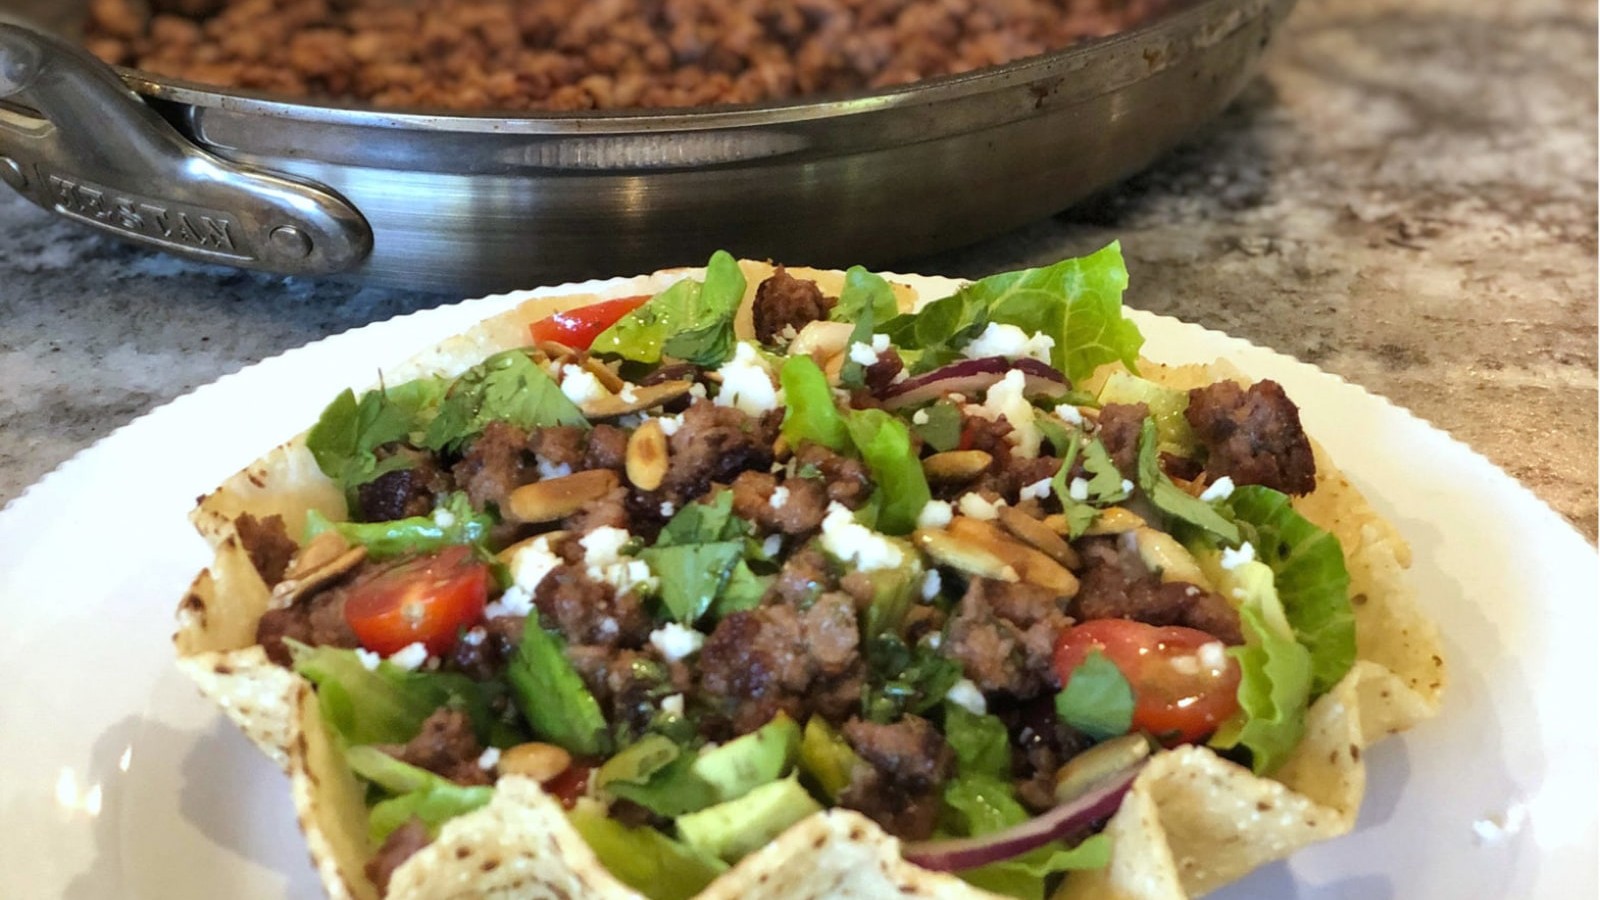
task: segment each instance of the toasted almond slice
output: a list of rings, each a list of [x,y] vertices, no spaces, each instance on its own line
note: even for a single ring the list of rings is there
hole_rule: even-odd
[[[596,501],[620,485],[620,481],[615,472],[608,469],[592,469],[557,478],[538,481],[517,488],[507,498],[506,509],[509,521],[525,523],[536,523],[554,521],[576,513],[589,503]]]
[[[854,323],[823,320],[816,320],[806,324],[789,344],[788,355],[809,354],[820,366],[831,357],[841,355],[846,349],[855,327]]]
[[[970,540],[943,530],[921,529],[913,534],[915,543],[939,564],[946,565],[968,574],[1008,582],[1017,582],[1021,580],[1017,570],[1005,560],[987,548],[979,545]]]
[[[640,425],[630,436],[627,444],[625,466],[627,477],[632,484],[645,491],[654,491],[660,486],[668,469],[669,457],[668,443],[658,419],[649,419]]]
[[[1147,525],[1144,519],[1123,507],[1110,507],[1100,510],[1094,522],[1083,532],[1087,536],[1109,535],[1125,533]]]
[[[989,468],[993,460],[990,453],[980,450],[952,450],[933,454],[923,460],[922,465],[926,477],[932,481],[950,484],[963,483],[973,480]]]
[[[538,742],[530,742],[513,746],[504,750],[499,757],[497,767],[501,775],[521,775],[542,783],[549,781],[564,772],[573,763],[570,753],[560,746]]]
[[[1070,569],[1082,568],[1082,561],[1078,553],[1054,530],[1044,522],[1029,515],[1016,507],[1004,506],[999,509],[999,521],[1011,534]]]
[[[552,341],[540,341],[535,344],[535,349],[541,352],[550,360],[560,364],[570,361],[577,353],[574,349],[558,342]]]
[[[1002,560],[1019,575],[1020,580],[1051,590],[1059,596],[1074,597],[1079,589],[1078,580],[1071,572],[1043,553],[1015,540],[993,523],[962,516],[954,518],[949,528],[950,533],[979,547]]]
[[[620,392],[626,387],[627,383],[608,367],[600,361],[585,354],[579,358],[578,365],[586,371],[595,376],[602,386],[614,394]]]
[[[552,551],[556,550],[568,538],[570,533],[564,530],[554,530],[525,538],[500,550],[496,555],[497,560],[503,564],[510,565],[518,551],[540,540],[544,540]]]
[[[847,360],[847,355],[842,352],[831,355],[821,366],[829,384],[837,386],[841,380],[843,366]]]
[[[587,400],[579,406],[586,417],[593,419],[615,417],[656,407],[681,397],[689,392],[693,382],[685,380],[676,380],[647,385],[628,385],[618,393]]]
[[[792,455],[792,448],[786,436],[780,434],[773,443],[773,450],[775,462],[786,462]]]
[[[269,604],[273,608],[286,608],[300,598],[316,591],[348,573],[366,559],[368,550],[362,545],[351,546],[335,532],[329,531],[312,540],[297,558],[283,580],[273,587]]]
[[[1191,553],[1170,535],[1148,527],[1140,527],[1133,532],[1137,550],[1147,569],[1158,574],[1162,582],[1183,582],[1198,585],[1212,591],[1212,585]]]

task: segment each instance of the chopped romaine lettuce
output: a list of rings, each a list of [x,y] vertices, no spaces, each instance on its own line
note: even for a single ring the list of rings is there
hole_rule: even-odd
[[[636,780],[619,777],[607,782],[603,789],[607,795],[635,803],[661,816],[671,817],[703,809],[717,802],[715,788],[692,772],[695,754],[691,752],[681,752],[665,763]]]
[[[1099,651],[1091,651],[1071,675],[1055,699],[1056,712],[1066,724],[1099,740],[1127,733],[1131,726],[1134,703],[1134,693],[1127,679],[1117,667]]]
[[[1349,597],[1349,577],[1340,545],[1334,537],[1295,512],[1287,495],[1263,486],[1246,486],[1236,489],[1225,502],[1260,560],[1273,570],[1276,590],[1294,635],[1311,655],[1313,695],[1320,695],[1333,687],[1349,670],[1357,655],[1354,616]]]
[[[315,684],[323,717],[345,741],[355,744],[384,743],[404,743],[416,736],[426,718],[444,706],[463,710],[472,719],[479,741],[490,741],[494,737],[490,704],[499,684],[476,682],[460,674],[408,671],[383,660],[369,670],[354,650],[322,646],[314,647],[288,640],[295,671]]]
[[[956,873],[963,879],[980,888],[1024,900],[1044,900],[1048,877],[1064,871],[1104,868],[1110,863],[1111,841],[1106,835],[1097,833],[1086,838],[1075,846],[1068,847],[1059,841],[1008,860]]]
[[[946,703],[945,708],[944,734],[956,756],[958,772],[1004,778],[1009,774],[1011,765],[1010,741],[1005,726],[996,715],[976,714],[956,704]]]
[[[436,378],[424,378],[391,387],[384,387],[364,393],[358,402],[351,390],[342,391],[325,409],[307,436],[306,445],[322,471],[348,491],[389,471],[409,467],[412,462],[403,455],[394,455],[380,461],[375,454],[376,449],[388,443],[413,440],[427,425],[444,393],[446,381]]]
[[[809,356],[800,355],[788,358],[780,370],[780,380],[784,389],[786,408],[782,431],[791,443],[797,446],[804,440],[844,453],[850,446],[850,434],[843,417],[837,407],[825,374]]]
[[[851,440],[870,471],[876,487],[875,495],[879,500],[876,530],[891,535],[907,534],[916,528],[917,518],[932,496],[921,465],[913,447],[909,431],[904,422],[882,409],[854,410],[845,421]]]
[[[504,421],[523,429],[561,425],[588,427],[588,421],[580,410],[561,390],[557,382],[523,350],[515,349],[494,354],[464,373],[453,383],[426,431],[422,444],[433,451],[458,447],[467,439],[480,433],[490,422]]]
[[[495,522],[492,516],[474,511],[465,493],[455,492],[448,495],[438,508],[444,514],[372,523],[332,522],[315,509],[308,511],[304,538],[308,540],[325,531],[335,530],[349,543],[366,547],[369,557],[379,560],[402,555],[428,553],[456,544],[476,544],[484,539]]]
[[[1095,506],[1106,506],[1125,500],[1130,494],[1124,487],[1121,474],[1098,438],[1089,437],[1077,430],[1071,430],[1064,439],[1063,463],[1051,480],[1052,490],[1062,504],[1069,531],[1068,536],[1074,539],[1082,535],[1099,514]],[[1087,477],[1083,488],[1075,493],[1069,478],[1081,454],[1082,469]]]
[[[621,881],[653,900],[685,900],[696,895],[728,867],[721,860],[673,840],[650,826],[631,828],[600,813],[580,808],[569,814],[569,819],[608,871]]]
[[[1296,641],[1275,589],[1272,569],[1259,561],[1243,562],[1227,569],[1215,564],[1215,553],[1201,559],[1219,590],[1236,602],[1247,644],[1227,651],[1240,663],[1241,679],[1237,694],[1241,710],[1217,731],[1210,744],[1223,749],[1241,745],[1250,751],[1254,772],[1268,774],[1284,762],[1303,736],[1312,682],[1312,655]]]
[[[345,749],[346,760],[357,775],[376,785],[391,796],[375,805],[369,813],[369,832],[374,845],[381,844],[390,833],[414,817],[421,819],[435,835],[439,826],[450,819],[482,807],[492,799],[494,789],[489,786],[463,786],[426,770],[403,762],[372,746],[352,746]]]
[[[892,286],[880,276],[860,266],[854,266],[845,272],[845,282],[838,301],[830,313],[829,318],[834,321],[857,322],[869,317],[874,322],[883,323],[898,315],[898,305]]]
[[[656,363],[665,355],[708,367],[720,366],[732,356],[735,343],[733,327],[734,319],[746,287],[746,281],[735,259],[724,251],[718,251],[709,259],[704,282],[688,278],[678,281],[618,321],[595,338],[590,352],[616,355],[635,362]]]
[[[1237,546],[1241,539],[1238,527],[1217,511],[1211,504],[1185,492],[1174,484],[1161,469],[1159,463],[1157,431],[1153,418],[1147,416],[1142,423],[1138,454],[1138,475],[1139,485],[1153,505],[1167,515],[1210,533],[1231,546]]]
[[[1100,391],[1097,400],[1100,405],[1145,403],[1156,426],[1160,450],[1190,456],[1198,447],[1198,441],[1184,414],[1188,404],[1188,395],[1186,391],[1161,385],[1122,371],[1114,371],[1107,379]]]
[[[547,632],[540,624],[538,612],[533,610],[526,620],[522,641],[507,668],[506,673],[519,708],[538,737],[560,746],[579,756],[602,756],[611,748],[606,721],[595,698],[565,656],[561,639]]]

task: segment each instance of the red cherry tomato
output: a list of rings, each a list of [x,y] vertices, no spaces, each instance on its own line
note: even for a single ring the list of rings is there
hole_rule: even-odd
[[[1204,645],[1221,642],[1204,631],[1182,627],[1156,627],[1125,619],[1094,620],[1069,628],[1057,638],[1053,663],[1063,685],[1091,651],[1098,650],[1126,677],[1134,692],[1133,728],[1149,732],[1168,744],[1197,741],[1207,736],[1238,710],[1237,690],[1241,678],[1237,661],[1223,656],[1220,666],[1206,664],[1198,650]]]
[[[344,610],[346,620],[364,647],[385,656],[394,653],[415,642],[422,642],[432,655],[445,654],[454,647],[460,630],[483,619],[491,574],[487,565],[475,558],[467,546],[452,546],[438,552],[402,562],[350,587]]]
[[[554,314],[529,325],[533,341],[553,341],[575,349],[588,349],[596,337],[614,324],[621,318],[649,300],[648,296],[641,295],[597,303]]]
[[[571,810],[575,805],[577,800],[587,793],[588,782],[595,767],[576,762],[541,786],[546,792],[560,801],[564,808]]]

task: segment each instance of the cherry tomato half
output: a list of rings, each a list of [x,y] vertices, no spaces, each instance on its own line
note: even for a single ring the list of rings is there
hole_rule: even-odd
[[[1208,735],[1238,710],[1237,692],[1241,674],[1236,660],[1221,655],[1221,641],[1204,631],[1182,627],[1156,627],[1127,619],[1094,620],[1069,628],[1058,637],[1054,653],[1054,666],[1063,684],[1092,651],[1098,650],[1128,679],[1135,697],[1132,727],[1149,732],[1168,744],[1198,741]],[[1207,644],[1217,644],[1216,653],[1199,651]]]
[[[574,761],[567,769],[541,785],[546,792],[560,801],[563,807],[569,810],[575,806],[577,800],[587,793],[589,781],[595,767]]]
[[[345,603],[344,617],[364,647],[387,656],[417,641],[437,656],[453,649],[460,630],[482,620],[491,576],[487,565],[474,557],[469,547],[453,545],[441,551],[402,562],[352,586]]]
[[[588,349],[596,338],[620,319],[649,300],[649,296],[641,295],[597,303],[554,314],[529,325],[533,341],[554,341],[575,349]]]

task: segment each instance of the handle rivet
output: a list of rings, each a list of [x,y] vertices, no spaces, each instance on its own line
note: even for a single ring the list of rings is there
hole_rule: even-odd
[[[278,227],[272,230],[269,236],[272,244],[280,253],[287,257],[302,258],[309,256],[312,250],[312,242],[309,236],[296,227],[287,225]]]
[[[28,180],[20,164],[16,161],[8,157],[0,156],[0,179],[16,190],[22,190],[28,185]]]

